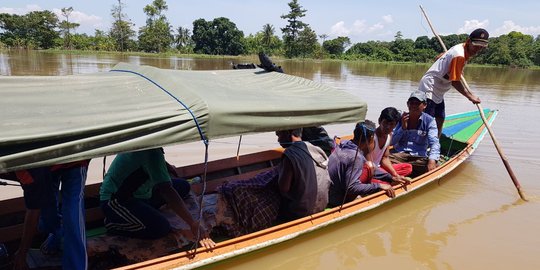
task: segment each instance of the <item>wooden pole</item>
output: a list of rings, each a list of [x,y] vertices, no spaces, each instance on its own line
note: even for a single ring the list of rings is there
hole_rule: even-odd
[[[513,171],[494,134],[484,114],[482,106],[480,104],[476,104],[477,107],[484,124],[487,129],[494,144],[508,173],[520,196],[522,200],[527,201],[521,188],[521,186]],[[430,27],[433,33],[436,37],[440,43],[446,53],[447,49],[444,43],[440,37],[436,32],[430,20],[422,6],[420,4],[420,8]],[[469,92],[472,92],[468,84],[463,75],[462,74],[460,80],[465,89]]]

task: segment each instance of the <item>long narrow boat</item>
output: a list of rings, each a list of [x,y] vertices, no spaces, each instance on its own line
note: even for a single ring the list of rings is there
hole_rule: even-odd
[[[207,265],[270,246],[295,238],[300,235],[314,231],[360,214],[394,200],[381,191],[345,204],[341,207],[332,208],[316,214],[253,233],[221,242],[210,252],[204,249],[197,249],[195,254],[191,251],[181,252],[126,266],[120,269],[189,269]],[[477,110],[448,116],[445,121],[441,143],[441,152],[447,160],[436,169],[413,179],[412,183],[406,187],[396,186],[396,198],[406,196],[423,187],[440,179],[449,173],[468,158],[478,146],[486,133],[486,129]],[[220,172],[235,170],[242,173],[232,176],[218,178],[211,181],[210,187],[214,187],[225,181],[233,179],[247,179],[265,169],[261,169],[245,172],[244,168],[265,166],[270,167],[275,166],[281,155],[281,149],[243,156],[238,160],[234,158],[221,160],[210,163],[209,171],[216,175]],[[199,176],[202,172],[202,165],[195,165],[182,168],[178,168],[179,172],[192,176]],[[498,111],[485,109],[485,113],[490,125],[495,119]]]
[[[0,81],[15,93],[19,85],[38,92],[43,97],[53,95],[52,88],[62,85],[66,87],[58,95],[74,94],[84,101],[100,108],[90,108],[90,114],[98,118],[91,121],[80,117],[89,113],[78,113],[77,103],[69,105],[67,117],[60,117],[65,111],[50,105],[35,109],[28,114],[20,110],[4,111],[7,116],[0,123],[2,128],[12,128],[0,138],[0,172],[33,167],[152,147],[197,140],[200,136],[206,139],[314,125],[361,121],[365,116],[365,104],[354,97],[293,76],[256,71],[208,72],[204,74],[198,72],[186,73],[121,65],[108,75],[73,76],[77,78],[32,78],[23,83],[16,80]],[[123,269],[167,269],[172,268],[187,269],[207,265],[292,239],[300,235],[328,226],[392,201],[382,191],[332,209],[253,233],[220,241],[211,252],[203,248],[178,252],[179,247],[170,254],[155,254],[158,258],[127,262]],[[468,112],[447,117],[441,141],[442,152],[448,159],[435,170],[415,178],[409,187],[396,186],[396,197],[404,196],[446,175],[470,156],[484,136],[485,128],[477,112]],[[278,165],[283,149],[277,149],[210,162],[177,168],[178,173],[186,178],[203,177],[206,168],[207,193],[213,193],[223,182],[247,179]],[[21,236],[24,205],[22,197],[0,201],[0,242],[15,246]],[[103,215],[98,206],[99,183],[85,187],[88,229],[102,227]],[[201,99],[202,103],[193,102],[178,110],[178,104],[160,99],[159,94],[152,92],[156,88],[163,88],[174,97],[190,97],[189,101]],[[284,98],[304,97],[308,91],[322,100],[318,102],[307,102],[292,108],[283,102]],[[20,125],[35,125],[44,120],[34,118],[40,113],[51,113],[53,117],[46,122],[52,126],[39,126],[34,130],[19,129]],[[102,96],[112,90],[98,88],[96,93],[91,93],[85,82],[113,86],[119,93],[108,97]],[[221,103],[229,101],[227,93],[219,93],[224,89],[234,93],[230,108],[224,109]],[[272,89],[277,98],[261,93],[250,95],[254,89],[262,91]],[[497,111],[485,110],[490,124],[497,116]],[[26,99],[15,94],[14,108]],[[203,92],[214,85],[221,85],[217,92]],[[22,112],[24,117],[22,123],[13,122]],[[201,121],[196,126],[190,119],[190,114]],[[199,193],[203,187],[195,183],[192,189]],[[239,104],[253,102],[248,110]],[[194,86],[197,91],[182,92]],[[53,96],[48,99],[55,102],[58,97]],[[135,94],[127,88],[136,88]],[[143,102],[146,107],[135,103]]]

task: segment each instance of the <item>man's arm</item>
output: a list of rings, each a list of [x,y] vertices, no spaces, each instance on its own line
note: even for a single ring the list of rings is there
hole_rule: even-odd
[[[355,153],[357,158],[352,157],[348,164],[346,166],[345,185],[346,187],[347,197],[365,196],[373,193],[379,190],[380,185],[376,183],[360,183],[360,177],[362,174],[363,167],[366,160],[361,153]]]
[[[436,123],[437,122],[433,119],[429,124],[428,129],[428,144],[430,149],[429,153],[428,170],[429,172],[437,167],[437,161],[439,160],[440,154],[440,145],[438,137],[438,131]]]
[[[163,197],[169,207],[181,218],[190,226],[192,232],[196,237],[200,232],[200,241],[202,245],[208,248],[214,247],[215,243],[210,239],[208,234],[205,229],[201,226],[199,226],[199,223],[195,221],[187,209],[183,201],[180,196],[172,186],[173,185],[169,182],[168,182],[158,184],[153,188],[157,189],[155,191]]]
[[[481,100],[476,96],[466,89],[465,88],[461,81],[453,81],[451,82],[453,87],[464,96],[468,98],[472,103],[477,104],[481,103]]]
[[[389,154],[390,155],[388,147],[387,147],[384,152],[380,162],[380,166],[393,177],[397,177],[398,175],[393,166],[389,158]]]
[[[395,146],[400,140],[403,135],[403,131],[402,124],[401,122],[404,120],[400,121],[394,129],[393,134],[391,138],[391,142],[390,145]]]
[[[13,269],[17,270],[20,269],[28,269],[28,266],[26,262],[26,258],[32,242],[32,240],[37,231],[38,221],[39,221],[40,209],[27,209],[26,212],[23,227],[23,231],[21,240],[19,248],[16,253],[14,259],[13,263],[14,265]]]

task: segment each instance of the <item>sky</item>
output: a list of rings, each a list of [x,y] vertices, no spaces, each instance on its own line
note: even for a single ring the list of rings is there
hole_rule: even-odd
[[[357,0],[298,0],[299,4],[307,10],[306,15],[300,19],[306,23],[319,35],[325,34],[331,39],[341,36],[348,36],[353,43],[373,40],[392,41],[399,30],[405,38],[415,39],[419,36],[432,36],[428,23],[422,16],[419,5],[423,6],[437,32],[442,35],[468,33],[479,27],[485,28],[493,38],[513,31],[517,31],[537,37],[540,33],[540,20],[538,16],[540,1],[536,0],[503,1],[499,0],[484,1],[464,0],[441,1],[437,0],[424,1],[388,0],[367,1]],[[168,9],[165,13],[174,30],[180,27],[192,29],[194,20],[202,18],[209,21],[219,17],[225,17],[232,21],[246,36],[261,31],[264,24],[273,24],[277,36],[282,36],[281,29],[288,23],[279,17],[289,12],[288,0],[167,0]],[[79,0],[75,1],[57,0],[0,0],[0,13],[6,13],[23,15],[31,11],[44,10],[51,10],[62,19],[60,9],[66,7],[74,7],[69,20],[80,24],[75,32],[93,35],[95,29],[108,31],[114,18],[110,15],[113,5],[117,4],[117,0]],[[145,24],[146,16],[143,11],[144,6],[151,4],[151,0],[122,0],[125,5],[124,12],[134,25],[136,31]]]

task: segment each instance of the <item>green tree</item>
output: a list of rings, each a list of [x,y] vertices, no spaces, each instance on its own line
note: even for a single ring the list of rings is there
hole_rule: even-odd
[[[72,49],[71,34],[71,29],[74,29],[80,26],[80,24],[71,22],[69,21],[69,17],[73,11],[73,7],[70,7],[66,8],[62,8],[61,10],[62,14],[65,18],[65,20],[61,21],[59,25],[59,27],[63,33],[64,35],[64,48],[71,49]]]
[[[178,50],[184,53],[188,53],[192,51],[193,47],[193,42],[191,38],[191,33],[190,29],[186,28],[180,26],[180,27],[177,28],[177,33],[174,40],[175,45]]]
[[[275,35],[275,30],[273,26],[269,24],[265,24],[261,32],[257,33],[257,36],[261,36],[260,41],[261,39],[261,48],[256,53],[262,51],[268,54],[276,54],[279,50],[281,47],[282,43],[278,36]]]
[[[93,42],[93,37],[90,36],[86,34],[80,34],[74,33],[76,34],[71,34],[69,39],[70,45],[70,49],[83,50],[95,50],[95,48]],[[64,41],[65,43],[65,38]]]
[[[139,46],[143,51],[150,52],[163,52],[168,50],[173,41],[173,37],[171,33],[171,27],[164,13],[168,8],[165,0],[155,0],[149,5],[145,6],[143,10],[147,16],[146,25],[140,28],[139,33]]]
[[[265,43],[264,39],[269,39],[263,31],[258,31],[255,35],[251,34],[244,38],[245,52],[248,54],[258,54],[259,52],[263,52],[268,55],[276,55],[281,54],[282,43],[280,39],[275,35],[271,35],[269,44]]]
[[[395,39],[392,43],[391,41],[390,50],[393,52],[395,61],[411,61],[413,60],[415,55],[414,45],[414,41],[410,39],[403,39],[403,37],[400,30],[395,34]]]
[[[325,42],[328,37],[329,39],[329,35],[325,34],[321,34],[320,36],[319,34],[319,37],[322,41],[323,44]]]
[[[202,53],[216,55],[237,55],[245,53],[244,40],[244,33],[238,29],[235,24],[225,17],[214,18],[214,21],[207,21],[203,19],[199,19],[193,22],[193,32],[192,39],[195,44],[194,51],[198,53]]]
[[[459,35],[453,34],[445,36],[440,36],[442,40],[447,48],[448,49],[452,47],[457,44],[465,42],[468,37],[468,34],[461,34]],[[437,52],[441,53],[444,51],[440,43],[436,37],[432,37],[430,41],[433,50]]]
[[[416,49],[432,49],[432,47],[430,39],[426,36],[419,36],[421,37],[417,37],[414,43],[415,50]]]
[[[274,33],[275,31],[273,26],[269,24],[268,24],[263,25],[262,35],[263,33],[262,40],[262,45],[267,48],[270,48],[272,44],[272,40],[274,36]]]
[[[302,31],[300,31],[298,38],[297,45],[298,43],[298,48],[300,51],[300,56],[305,57],[314,56],[314,53],[320,46],[318,42],[318,37],[316,33],[307,25],[306,25]]]
[[[55,30],[58,25],[58,17],[50,11],[34,11],[24,15],[15,15],[4,13],[0,15],[0,37],[0,41],[9,47],[34,48],[39,48],[46,49],[54,47],[54,40],[58,38],[59,34]]]
[[[129,19],[125,13],[123,13],[124,5],[121,0],[118,0],[118,5],[113,5],[111,12],[111,16],[113,17],[114,21],[109,31],[109,36],[114,40],[115,50],[120,51],[124,51],[129,49],[133,49],[133,39],[135,36],[135,32],[132,28],[133,24]]]
[[[115,39],[103,31],[101,30],[97,30],[96,28],[95,33],[93,38],[92,36],[92,43],[93,47],[92,49],[100,51],[112,51],[117,50],[117,44]],[[123,45],[127,47],[130,45],[128,40],[128,44]]]
[[[374,61],[391,61],[394,59],[394,55],[390,48],[390,42],[374,41],[369,41],[364,43],[357,43],[352,46],[345,52],[349,56],[356,56],[356,58]]]
[[[523,34],[519,32],[512,31],[508,34],[500,36],[496,38],[491,38],[488,48],[472,60],[475,63],[500,65],[525,68],[534,64],[534,40],[532,36]]]
[[[330,40],[324,41],[322,45],[325,51],[332,55],[337,56],[341,55],[345,51],[346,47],[350,46],[351,43],[349,38],[347,37],[337,37],[337,38]]]
[[[299,41],[298,42],[300,32],[308,25],[298,19],[304,17],[307,10],[304,9],[299,5],[298,0],[293,0],[287,4],[290,6],[290,13],[281,16],[282,19],[286,19],[288,23],[285,27],[281,29],[283,33],[283,39],[285,51],[285,56],[290,58],[298,56],[303,53],[300,48]]]
[[[535,65],[540,66],[540,35],[538,35],[535,39],[534,43],[533,44],[532,56],[532,60]]]

